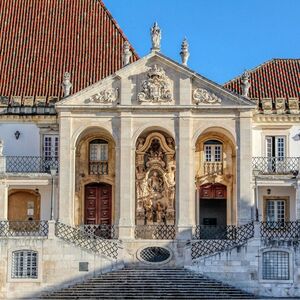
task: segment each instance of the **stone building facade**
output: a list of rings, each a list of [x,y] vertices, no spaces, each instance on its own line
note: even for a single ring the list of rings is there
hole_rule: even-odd
[[[81,73],[72,68],[61,71],[62,80],[55,85],[58,91],[55,97],[35,95],[25,96],[31,89],[23,85],[24,93],[17,96],[7,87],[1,91],[0,158],[0,297],[15,298],[21,296],[32,297],[44,291],[127,265],[152,264],[147,257],[153,248],[167,256],[158,262],[159,266],[183,266],[222,280],[240,277],[233,284],[258,295],[281,296],[299,296],[299,247],[300,189],[299,184],[300,154],[299,95],[294,93],[300,71],[299,60],[271,61],[221,86],[188,68],[189,49],[187,41],[183,41],[180,54],[181,64],[160,53],[161,31],[156,22],[151,29],[151,52],[143,58],[139,58],[105,8],[101,1],[92,5],[106,21],[106,27],[116,31],[110,37],[110,42],[118,51],[107,51],[109,67],[100,73],[96,64]],[[289,86],[295,83],[295,89],[288,88],[272,70],[279,67],[277,74],[286,69],[285,63],[294,71],[285,74]],[[262,70],[271,77],[263,86],[258,76]],[[91,40],[90,55],[103,62]],[[269,80],[281,90],[280,98],[268,85]],[[47,94],[47,85],[42,85],[38,93]],[[60,4],[56,1],[52,11],[57,11]],[[54,71],[56,77],[60,71],[60,67]]]

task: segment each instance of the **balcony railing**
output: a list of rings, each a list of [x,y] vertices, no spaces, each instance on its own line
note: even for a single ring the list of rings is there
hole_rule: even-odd
[[[23,236],[32,237],[46,237],[48,234],[48,221],[0,221],[0,237],[25,237]]]
[[[204,174],[207,175],[214,175],[212,174],[218,175],[223,174],[223,163],[221,162],[210,162],[206,161],[205,163],[204,161]]]
[[[57,157],[50,157],[28,156],[6,156],[5,158],[6,160],[5,165],[6,163],[6,167],[5,169],[7,173],[50,173],[50,169],[55,168],[58,172],[59,162]]]
[[[252,160],[252,169],[255,170],[253,169],[260,171],[260,174],[264,175],[271,174],[284,175],[291,174],[296,175],[299,173],[300,165],[300,157],[253,157]]]
[[[138,239],[144,239],[163,240],[170,240],[175,239],[176,235],[176,229],[175,225],[169,225],[161,224],[159,225],[136,225],[135,230],[135,238]]]
[[[89,174],[92,175],[108,175],[108,161],[90,161],[89,164]]]
[[[86,235],[91,236],[97,236],[104,239],[118,239],[118,227],[117,225],[97,224],[83,224],[85,225],[80,225],[79,227]]]
[[[260,228],[261,237],[265,239],[271,239],[290,240],[295,240],[293,239],[299,240],[300,238],[300,222],[296,221],[282,222],[268,221],[270,222],[262,222]]]

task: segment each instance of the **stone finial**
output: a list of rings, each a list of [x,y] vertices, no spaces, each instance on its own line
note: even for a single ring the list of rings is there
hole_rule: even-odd
[[[242,85],[242,95],[246,97],[248,97],[249,90],[251,86],[251,83],[249,81],[250,77],[250,73],[247,71],[245,71],[242,75],[241,79]]]
[[[185,37],[181,45],[181,50],[180,54],[183,66],[187,66],[188,59],[190,55],[189,50],[189,45],[186,38]]]
[[[125,41],[123,45],[123,67],[129,64],[132,56],[132,53],[130,49],[130,45],[128,41]]]
[[[3,156],[3,153],[4,143],[2,139],[0,139],[0,156]]]
[[[64,75],[64,77],[62,85],[64,96],[65,97],[69,96],[70,95],[71,87],[72,89],[72,84],[70,80],[71,76],[69,72],[65,72]]]
[[[151,37],[152,46],[151,50],[154,51],[160,51],[161,33],[161,29],[159,27],[157,22],[156,21],[150,31]]]

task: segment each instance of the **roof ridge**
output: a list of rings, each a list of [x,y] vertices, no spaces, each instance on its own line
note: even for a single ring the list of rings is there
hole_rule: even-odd
[[[267,65],[275,61],[280,61],[299,60],[300,62],[300,58],[294,58],[296,59],[290,58],[272,58],[258,65],[257,66],[250,69],[244,69],[251,73],[262,67]],[[223,82],[223,86],[225,86],[236,80],[240,79],[243,74],[243,73],[239,75],[228,81],[224,83]]]
[[[125,34],[124,32],[119,25],[106,6],[105,5],[103,1],[104,0],[100,0],[98,1],[104,10],[105,12],[111,20],[118,30],[124,39],[129,42],[132,52],[133,50],[133,55],[136,55],[138,59],[140,58],[136,51]]]

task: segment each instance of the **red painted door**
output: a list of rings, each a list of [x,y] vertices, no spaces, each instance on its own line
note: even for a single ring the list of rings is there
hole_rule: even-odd
[[[112,192],[111,185],[100,183],[102,184],[93,184],[85,186],[85,224],[106,224],[111,225],[111,206],[112,198],[111,200]]]

